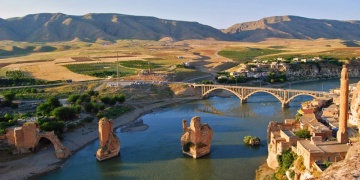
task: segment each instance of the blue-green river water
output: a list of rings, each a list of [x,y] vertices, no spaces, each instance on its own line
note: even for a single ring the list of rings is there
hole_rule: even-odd
[[[99,163],[94,155],[99,146],[98,139],[70,157],[60,169],[42,176],[41,179],[156,179],[254,179],[256,169],[266,161],[267,153],[266,133],[268,122],[273,121],[282,121],[286,118],[293,118],[300,107],[300,102],[312,99],[307,96],[299,96],[290,102],[290,108],[283,109],[280,102],[274,97],[265,93],[260,93],[252,95],[246,104],[240,104],[240,100],[235,96],[227,98],[215,97],[183,104],[174,105],[141,117],[149,127],[147,130],[138,132],[128,132],[122,133],[117,128],[116,133],[121,141],[121,149],[120,156]],[[200,116],[203,123],[208,123],[213,130],[214,134],[211,146],[211,153],[199,159],[193,159],[182,154],[180,140],[182,133],[182,120],[187,119],[188,123],[193,116]],[[294,84],[286,88],[296,89],[321,90],[327,91],[339,86],[339,80],[322,81]],[[243,137],[248,135],[261,137],[262,143],[260,147],[250,147],[243,144]],[[200,112],[199,109],[205,109],[211,107],[221,111],[222,115]],[[360,79],[354,79],[350,82],[356,82]]]

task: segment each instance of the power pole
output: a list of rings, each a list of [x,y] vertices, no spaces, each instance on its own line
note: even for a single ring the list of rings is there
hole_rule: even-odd
[[[118,50],[117,53],[117,59],[116,63],[117,69],[117,73],[118,87],[119,85],[119,80],[120,82],[119,77],[119,72],[118,59]]]

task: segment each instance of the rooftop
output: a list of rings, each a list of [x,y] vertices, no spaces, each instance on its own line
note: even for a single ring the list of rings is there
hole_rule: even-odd
[[[311,153],[323,153],[324,151],[317,146],[313,144],[312,144],[310,140],[299,140],[298,143],[300,144],[307,150]]]

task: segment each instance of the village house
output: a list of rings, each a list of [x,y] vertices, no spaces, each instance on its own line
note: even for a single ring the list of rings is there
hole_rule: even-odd
[[[315,136],[308,140],[301,140],[297,141],[296,152],[297,156],[302,156],[304,160],[304,164],[307,169],[311,169],[312,167],[317,165],[317,163],[324,163],[325,161],[330,162],[336,162],[344,159],[349,147],[347,144],[343,144],[336,142],[322,142],[321,137]]]

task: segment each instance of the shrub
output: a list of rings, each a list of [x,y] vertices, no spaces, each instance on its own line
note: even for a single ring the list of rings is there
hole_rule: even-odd
[[[306,138],[304,139],[309,138],[311,137],[310,131],[309,131],[306,129],[303,129],[299,130],[296,132],[295,133],[296,136],[300,138]]]
[[[110,100],[111,100],[111,98],[107,96],[104,96],[100,98],[101,102],[105,104],[109,104]]]
[[[76,116],[76,109],[72,107],[58,107],[56,108],[52,111],[52,114],[59,119],[67,121],[70,120],[74,119]]]
[[[73,94],[68,97],[68,101],[71,103],[76,103],[77,101],[80,97],[81,96],[77,94]]]
[[[48,121],[50,122],[45,122],[40,125],[40,129],[44,131],[53,131],[57,134],[59,134],[63,133],[63,131],[65,127],[65,123],[62,121]]]
[[[243,140],[245,144],[249,144],[251,139],[253,138],[250,136],[245,136]]]

